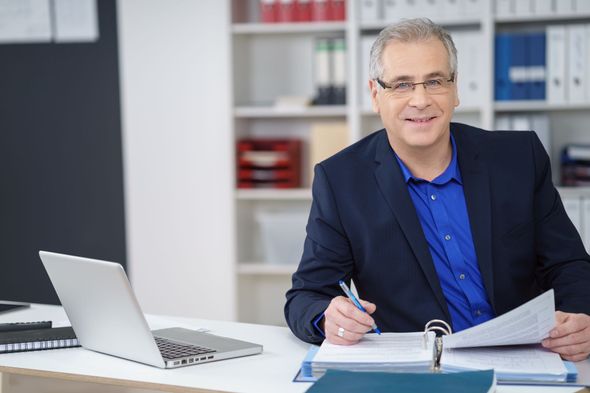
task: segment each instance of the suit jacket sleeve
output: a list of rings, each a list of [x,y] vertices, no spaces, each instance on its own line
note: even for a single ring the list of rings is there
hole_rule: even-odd
[[[342,294],[337,282],[342,279],[349,281],[352,274],[353,260],[349,242],[339,217],[338,208],[322,163],[315,166],[315,174],[312,189],[313,201],[307,226],[307,232],[302,259],[297,270],[292,276],[292,287],[286,294],[285,316],[288,324],[295,335],[304,341],[312,343],[319,343],[325,338],[313,325],[313,321],[323,313],[333,298]]]
[[[534,207],[535,233],[538,267],[538,278],[540,286],[544,289],[554,288],[556,299],[556,309],[566,312],[579,312],[590,314],[590,260],[579,235],[564,209],[561,199],[552,182],[549,158],[536,134],[534,134],[532,145],[535,169],[535,190]]]

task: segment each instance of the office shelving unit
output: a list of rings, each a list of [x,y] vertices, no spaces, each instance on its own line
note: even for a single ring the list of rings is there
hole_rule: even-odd
[[[312,124],[318,122],[342,121],[347,124],[350,144],[382,127],[379,117],[363,104],[362,95],[368,94],[366,76],[362,75],[363,63],[369,61],[360,54],[362,37],[375,35],[392,21],[360,21],[359,0],[347,0],[347,18],[345,22],[258,23],[258,0],[230,0],[232,6],[233,86],[234,139],[246,136],[298,137],[306,141]],[[444,19],[431,18],[446,27],[452,34],[456,31],[477,33],[481,38],[479,79],[481,96],[477,103],[463,102],[456,110],[454,120],[492,130],[496,114],[544,112],[548,113],[553,131],[551,156],[554,163],[558,160],[560,147],[567,142],[590,142],[590,133],[584,128],[590,121],[590,104],[550,104],[544,101],[523,101],[493,102],[494,69],[494,35],[499,31],[542,29],[549,24],[590,22],[590,15],[494,17],[494,0],[463,0],[481,4],[481,11],[474,15],[448,17]],[[285,261],[284,265],[265,264],[262,259],[261,236],[255,217],[257,212],[267,210],[308,210],[311,203],[311,176],[309,168],[304,174],[304,187],[300,189],[281,190],[269,189],[235,190],[237,251],[235,268],[238,285],[238,320],[250,322],[285,324],[281,318],[285,292],[290,286],[290,275],[295,271],[298,261]],[[301,109],[280,110],[271,105],[276,98],[283,95],[313,96],[313,45],[316,37],[345,37],[347,52],[347,104],[343,106],[313,106]],[[560,189],[565,198],[580,198],[590,195],[589,188]]]

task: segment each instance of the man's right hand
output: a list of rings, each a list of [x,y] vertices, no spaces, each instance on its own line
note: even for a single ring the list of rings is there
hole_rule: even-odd
[[[353,304],[351,300],[343,296],[338,296],[333,299],[324,313],[324,318],[322,321],[322,325],[326,338],[330,343],[340,345],[351,345],[357,343],[367,332],[372,330],[371,326],[374,322],[373,318],[369,315],[376,311],[376,304],[358,299],[367,312],[366,314],[360,310]],[[341,333],[339,335],[339,328]]]

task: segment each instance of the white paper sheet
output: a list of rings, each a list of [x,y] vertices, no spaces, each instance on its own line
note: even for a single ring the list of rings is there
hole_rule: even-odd
[[[98,26],[97,4],[95,0],[53,0],[55,8],[55,42],[91,42],[97,40],[99,35]]]
[[[444,349],[441,362],[443,369],[450,371],[455,370],[488,369],[493,368],[500,379],[507,380],[529,379],[534,375],[536,380],[563,380],[567,374],[567,370],[559,355],[538,346],[522,346],[518,347],[508,347],[478,348]]]
[[[384,333],[380,335],[374,334],[367,334],[359,343],[349,346],[331,344],[326,339],[323,343],[314,358],[314,362],[323,363],[395,363],[432,362],[433,350],[434,334],[430,333],[425,341],[423,332],[413,332],[411,333]]]
[[[19,43],[42,42],[50,42],[51,38],[51,25],[49,0],[0,0],[0,43]]]
[[[475,347],[540,343],[543,339],[549,336],[549,332],[555,325],[554,291],[550,290],[505,314],[484,323],[454,334],[443,337],[443,347],[447,349],[454,348]]]

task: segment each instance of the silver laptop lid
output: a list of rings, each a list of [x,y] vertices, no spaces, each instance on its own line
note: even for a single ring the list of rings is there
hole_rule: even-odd
[[[165,367],[163,359],[123,269],[121,264],[55,253],[40,251],[39,255],[80,342],[83,347],[99,352],[159,367]]]

